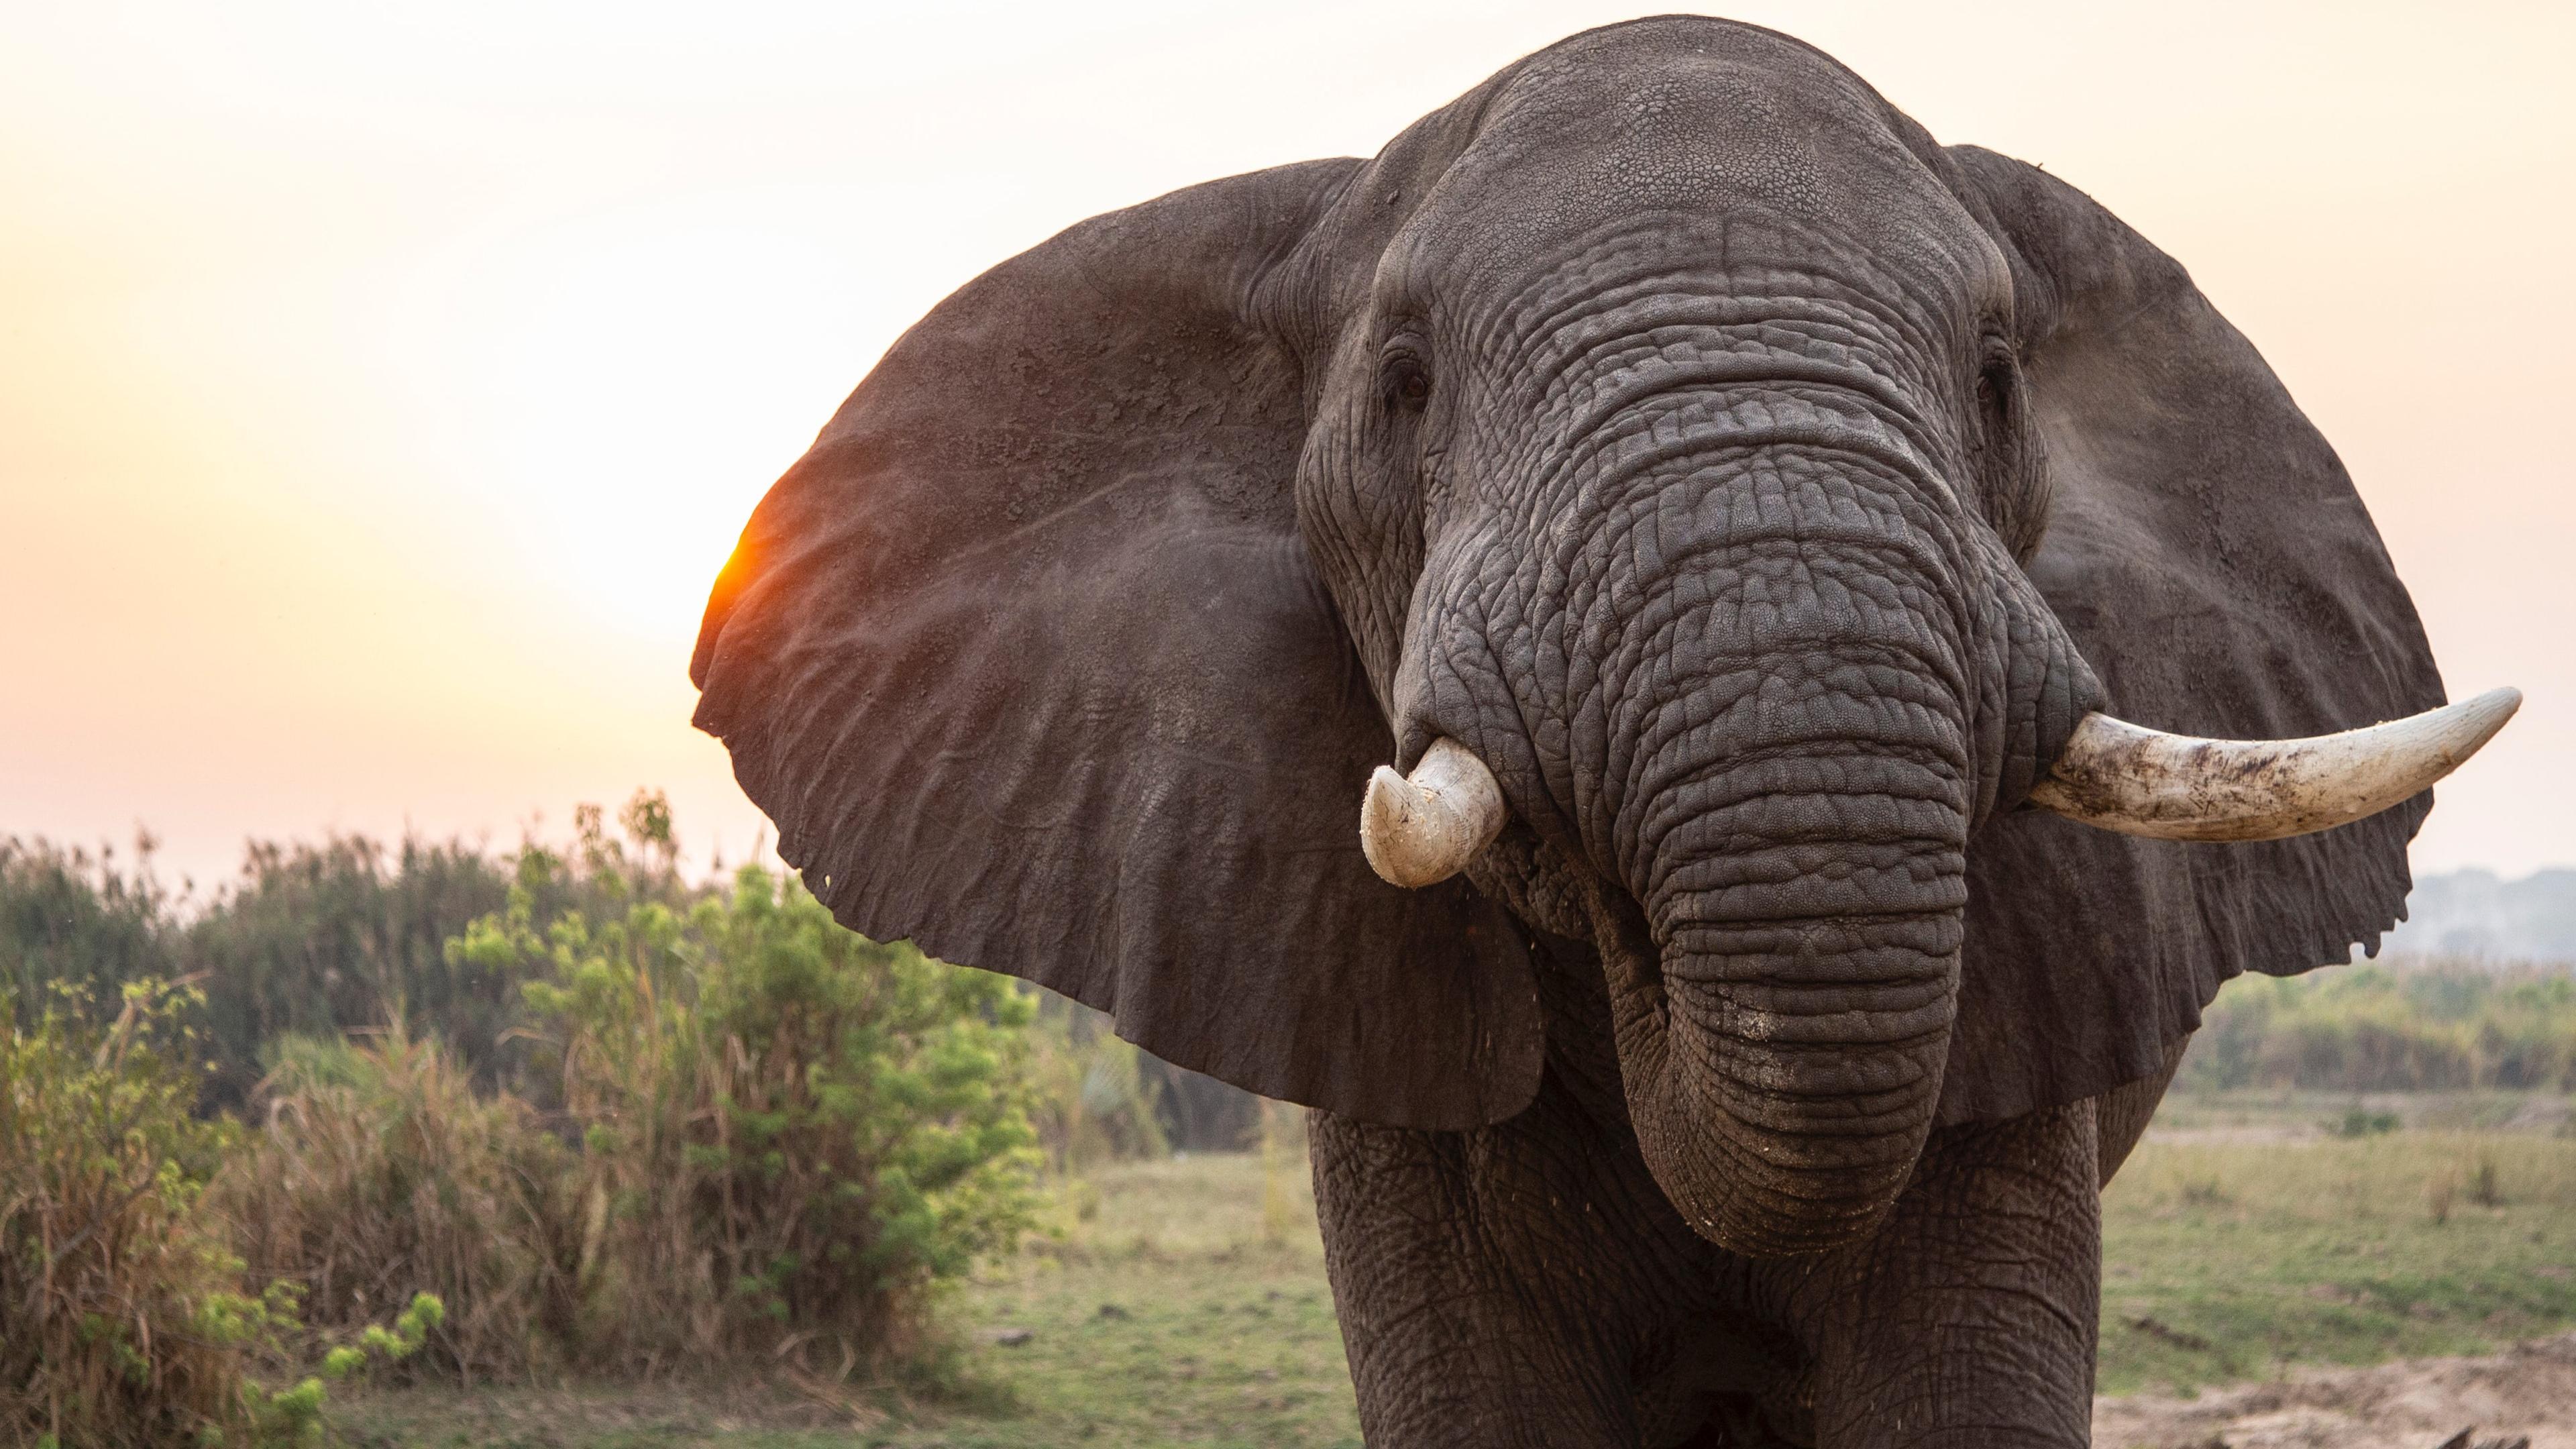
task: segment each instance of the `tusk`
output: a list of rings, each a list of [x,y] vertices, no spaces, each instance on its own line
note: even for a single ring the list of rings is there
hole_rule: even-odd
[[[2032,802],[2048,810],[2104,829],[2151,838],[2198,841],[2267,841],[2323,830],[2364,818],[2418,794],[2467,760],[2511,718],[2522,700],[2518,690],[2504,688],[2414,716],[2331,735],[2289,740],[2216,740],[2161,733],[2093,712],[2078,725],[2048,777],[2030,791]]]
[[[1489,769],[1467,748],[1446,737],[1434,740],[1407,778],[1382,765],[1373,772],[1362,803],[1360,838],[1367,860],[1383,879],[1402,888],[1420,888],[1451,877],[1499,834],[1506,816],[1502,791]]]

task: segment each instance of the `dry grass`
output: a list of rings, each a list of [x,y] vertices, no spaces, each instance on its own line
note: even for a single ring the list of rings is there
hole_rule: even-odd
[[[564,1184],[567,1153],[515,1098],[477,1096],[465,1068],[435,1042],[413,1040],[396,1028],[368,1044],[294,1039],[284,1044],[264,1089],[265,1125],[226,1165],[210,1195],[256,1281],[283,1280],[301,1285],[306,1323],[319,1332],[346,1337],[393,1314],[424,1290],[439,1296],[448,1311],[414,1365],[470,1383],[479,1378],[519,1379],[550,1363],[570,1330],[580,1237]]]

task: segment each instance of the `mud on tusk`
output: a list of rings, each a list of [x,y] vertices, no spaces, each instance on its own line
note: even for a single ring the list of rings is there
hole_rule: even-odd
[[[2049,776],[2030,791],[2033,804],[2099,828],[2151,838],[2197,841],[2267,841],[2323,830],[2367,817],[2415,795],[2466,761],[2510,719],[2522,701],[2518,691],[2507,687],[2414,716],[2331,735],[2289,740],[2220,740],[2165,734],[2094,712],[2079,724]]]
[[[1490,770],[1469,750],[1446,737],[1433,741],[1407,778],[1382,765],[1373,772],[1362,803],[1360,830],[1363,851],[1375,871],[1390,884],[1417,889],[1450,878],[1499,834],[1507,814],[1501,790]]]

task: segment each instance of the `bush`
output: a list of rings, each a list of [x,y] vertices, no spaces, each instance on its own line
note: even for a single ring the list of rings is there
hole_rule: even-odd
[[[926,1296],[980,1253],[1013,1245],[1039,1208],[1029,997],[1005,981],[851,935],[799,886],[750,868],[716,889],[681,884],[661,798],[639,794],[611,840],[602,811],[585,807],[570,851],[526,845],[512,861],[501,907],[464,923],[429,966],[414,947],[418,930],[481,889],[463,858],[407,848],[392,878],[369,848],[255,852],[247,883],[181,931],[157,894],[73,855],[0,852],[0,903],[45,903],[1,918],[19,981],[44,980],[61,1004],[10,1037],[8,1118],[0,1126],[0,1200],[8,1232],[0,1302],[0,1439],[26,1425],[86,1442],[219,1432],[256,1441],[313,1430],[323,1377],[271,1393],[248,1370],[345,1372],[369,1355],[471,1380],[577,1369],[648,1374],[740,1355],[822,1355],[841,1372],[920,1347]],[[266,1037],[249,1097],[258,1126],[199,1119],[202,1050],[178,1016],[238,1033],[304,1022],[319,1034]],[[189,950],[224,961],[225,999],[130,985],[112,1024],[72,985],[165,961],[182,935]],[[424,986],[435,1017],[488,1037],[502,1071],[477,1075],[471,1054],[405,1024],[405,991]],[[1134,1051],[1091,1043],[1085,1090],[1150,1102]],[[370,1003],[388,1014],[372,1041],[344,1040],[345,1014]],[[84,966],[80,940],[123,942]],[[494,1076],[538,1091],[543,1108],[493,1084]],[[1149,1108],[1120,1130],[1158,1131]]]
[[[2466,1190],[2472,1202],[2483,1207],[2493,1208],[2502,1206],[2504,1200],[2500,1185],[2497,1164],[2492,1153],[2480,1150],[2470,1161],[2464,1175]]]
[[[322,1392],[318,1381],[270,1394],[249,1378],[252,1363],[273,1358],[296,1327],[292,1290],[242,1293],[240,1270],[199,1201],[233,1130],[192,1116],[201,1070],[173,1013],[194,1003],[192,991],[147,980],[126,984],[119,1013],[104,1027],[78,992],[59,991],[30,1027],[13,1026],[0,1046],[0,1436],[65,1444],[197,1445],[235,1434],[244,1442],[300,1438],[312,1428]]]
[[[482,1085],[542,1098],[553,1080],[527,1072],[527,1047],[510,1036],[522,1013],[521,979],[451,959],[443,944],[507,902],[513,863],[468,845],[407,839],[393,847],[359,836],[334,836],[319,845],[252,842],[237,878],[208,897],[171,896],[151,871],[154,842],[145,834],[124,866],[113,847],[64,849],[43,840],[0,839],[0,983],[10,987],[18,1025],[31,1026],[57,982],[113,1011],[124,982],[190,975],[201,981],[202,1001],[190,1008],[212,1067],[200,1109],[245,1109],[262,1072],[263,1050],[285,1035],[328,1036],[401,1018],[431,1024]],[[626,877],[674,899],[684,897],[667,846],[667,805],[646,793],[627,812],[644,825],[662,821],[663,838],[652,859],[624,863]],[[546,876],[533,906],[541,923],[589,905],[590,876]]]
[[[1025,1031],[1034,1008],[1002,978],[935,963],[907,945],[878,945],[845,930],[800,886],[751,867],[685,911],[631,890],[591,816],[577,866],[547,859],[546,873],[583,875],[606,908],[598,920],[574,911],[541,931],[527,863],[506,912],[479,921],[451,950],[461,960],[533,975],[527,998],[561,1073],[561,1098],[583,1141],[570,1198],[585,1206],[575,1271],[583,1301],[574,1335],[588,1364],[637,1373],[801,1343],[837,1349],[842,1367],[908,1347],[931,1282],[962,1273],[976,1254],[1014,1244],[1038,1208]]]
[[[512,1081],[520,1062],[500,1040],[517,1008],[518,982],[452,970],[442,945],[475,918],[503,907],[509,883],[507,867],[466,846],[407,840],[391,848],[360,836],[334,836],[318,846],[253,842],[238,878],[190,921],[169,926],[175,956],[207,980],[207,1030],[219,1068],[209,1085],[211,1101],[234,1110],[246,1107],[269,1045],[288,1035],[323,1037],[399,1019],[430,1022],[487,1086]]]
[[[2381,1111],[2374,1112],[2357,1103],[2347,1109],[2342,1118],[2330,1120],[2321,1125],[2332,1135],[2348,1138],[2361,1138],[2388,1134],[2397,1130],[2401,1124],[2397,1113]]]

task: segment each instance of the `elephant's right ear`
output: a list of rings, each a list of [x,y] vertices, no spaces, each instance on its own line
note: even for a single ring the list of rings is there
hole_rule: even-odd
[[[2442,686],[2414,608],[2343,466],[2250,343],[2221,317],[2177,263],[2078,190],[2030,165],[1972,147],[1953,147],[1963,197],[1986,220],[2011,267],[2029,418],[2046,454],[2054,502],[2026,572],[2108,693],[2108,712],[2153,728],[2212,738],[2293,740],[2407,716],[2442,704]],[[2357,822],[2284,840],[2196,844],[2109,833],[2037,810],[1995,815],[1972,844],[1961,1000],[1944,1094],[1944,1120],[2000,1119],[2162,1074],[2223,981],[2246,970],[2283,976],[2344,959],[2399,918],[2410,883],[2405,848],[2431,804],[2429,791]]]
[[[1531,967],[1518,929],[1462,881],[1411,893],[1382,884],[1366,865],[1354,825],[1362,786],[1393,740],[1299,538],[1290,486],[1306,430],[1298,362],[1256,315],[1265,283],[1359,166],[1332,160],[1197,186],[1078,226],[969,283],[902,338],[759,507],[715,586],[692,665],[699,726],[726,742],[743,789],[779,826],[779,850],[847,927],[1043,984],[1114,1015],[1120,1033],[1160,1057],[1265,1094],[1383,1123],[1453,1129],[1511,1116],[1535,1093],[1541,1036]]]

